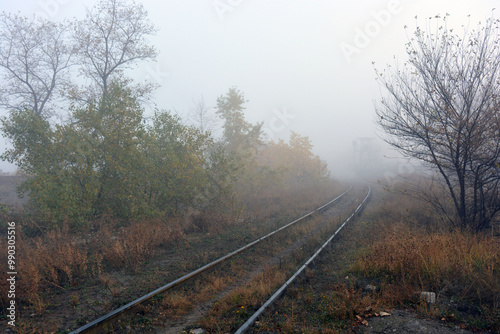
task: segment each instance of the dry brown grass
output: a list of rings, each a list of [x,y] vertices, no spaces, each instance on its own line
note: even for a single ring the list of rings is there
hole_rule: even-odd
[[[185,314],[192,309],[193,303],[190,297],[185,295],[181,293],[172,293],[163,298],[161,303],[162,307],[165,311],[165,314],[170,317],[176,319],[180,317]]]
[[[96,233],[95,242],[95,246],[102,255],[105,263],[115,269],[128,268],[137,271],[145,259],[153,255],[156,250],[164,246],[175,244],[183,241],[185,237],[178,223],[159,221],[150,221],[146,222],[137,222],[126,227],[117,229],[115,225],[102,225]]]
[[[19,281],[18,300],[25,303],[32,305],[38,314],[43,313],[47,305],[46,301],[43,294],[47,289],[65,290],[79,279],[83,277],[89,277],[89,269],[96,265],[84,250],[73,245],[67,228],[50,231],[44,236],[31,239],[27,238],[20,229],[17,232],[17,240],[16,247],[18,251],[17,258],[19,277]]]
[[[255,202],[247,204],[247,218],[243,216],[242,206],[236,205],[247,200],[244,196],[225,211],[203,212],[197,221],[190,225],[180,219],[158,220],[125,223],[108,217],[102,217],[90,223],[79,231],[71,231],[67,227],[51,230],[38,226],[35,220],[28,223],[29,217],[19,217],[15,221],[19,224],[17,245],[18,251],[18,300],[21,311],[37,315],[27,321],[35,333],[44,325],[42,319],[53,318],[52,308],[80,309],[91,302],[90,298],[96,296],[81,292],[86,288],[99,286],[93,293],[103,293],[121,300],[125,290],[118,277],[127,276],[140,271],[145,262],[164,248],[186,242],[185,233],[196,232],[225,233],[233,224],[246,220],[267,217],[280,213],[291,205],[294,209],[288,209],[288,216],[296,216],[297,212],[310,209],[321,204],[332,195],[332,191],[339,189],[330,185],[325,185],[321,191],[314,189],[289,188],[285,191],[278,190],[267,194],[256,192]],[[199,288],[198,297],[202,300],[208,300],[234,282],[235,278],[222,279],[209,277],[209,283]],[[190,310],[191,297],[174,296],[163,300],[164,307],[171,312],[182,314]],[[268,273],[254,288],[255,294],[245,297],[250,304],[254,298],[268,292]],[[6,253],[4,243],[0,243],[0,260],[5,263],[3,257]],[[5,294],[0,297],[1,306],[6,305]],[[1,276],[0,289],[5,287],[5,277]],[[58,318],[53,328],[60,324]],[[241,290],[242,297],[247,293]]]
[[[301,285],[293,288],[275,310],[262,319],[258,329],[262,332],[356,333],[354,325],[363,323],[368,317],[375,316],[381,311],[389,311],[394,308],[411,308],[428,317],[460,322],[460,326],[485,331],[497,332],[500,328],[500,239],[491,233],[482,235],[459,232],[450,232],[425,204],[410,197],[381,190],[373,195],[373,200],[358,221],[359,240],[355,241],[359,246],[357,252],[348,257],[350,264],[346,264],[340,278],[337,271],[331,279],[332,283],[324,287],[324,272],[307,271],[304,279],[315,281],[309,285]],[[416,291],[432,291],[437,293],[438,304],[430,305],[420,299]],[[365,288],[367,284],[377,285],[376,292],[371,292]]]
[[[248,316],[252,314],[254,310],[264,302],[270,294],[286,280],[286,274],[275,267],[267,267],[261,275],[256,276],[245,286],[237,288],[227,295],[214,303],[212,311],[199,322],[200,326],[212,333],[226,333],[234,330],[246,320]]]
[[[186,215],[185,222],[182,230],[186,233],[196,233],[200,232],[217,233],[221,233],[227,228],[231,225],[232,221],[229,216],[223,214],[223,213],[208,209],[201,212],[196,212],[190,213]]]
[[[96,279],[105,284],[113,295],[119,294],[116,287],[105,272],[111,270],[124,268],[133,270],[137,270],[142,264],[144,260],[153,255],[155,251],[162,247],[173,245],[184,240],[184,235],[176,222],[156,221],[132,223],[119,229],[114,221],[101,221],[91,235],[84,239],[70,232],[67,227],[48,231],[36,237],[29,237],[23,233],[21,228],[17,229],[17,239],[16,243],[17,253],[18,288],[17,301],[26,307],[32,307],[37,314],[43,314],[50,302],[47,296],[50,292],[60,291],[64,293],[77,286],[84,280]],[[68,299],[71,307],[79,300],[74,293]],[[2,294],[0,301],[3,306],[7,305],[6,294]],[[6,254],[6,245],[2,244],[2,257]]]
[[[371,246],[367,254],[359,258],[353,267],[353,271],[372,277],[385,277],[389,280],[403,284],[410,282],[419,288],[434,291],[459,293],[459,298],[500,306],[500,242],[498,238],[486,235],[476,235],[465,232],[456,232],[429,234],[410,232],[407,228],[399,226],[391,229],[382,239]]]
[[[500,238],[492,233],[477,234],[461,231],[452,231],[444,226],[439,216],[432,214],[432,208],[410,197],[388,193],[374,208],[367,210],[367,219],[371,220],[371,240],[352,266],[350,273],[376,281],[381,287],[380,300],[386,305],[394,306],[409,303],[420,309],[430,311],[425,303],[421,305],[415,296],[415,291],[431,291],[437,293],[438,303],[443,300],[446,304],[461,305],[460,308],[471,310],[474,320],[467,320],[472,314],[465,312],[463,322],[467,322],[471,328],[500,328],[500,298]],[[450,314],[457,312],[450,308]]]

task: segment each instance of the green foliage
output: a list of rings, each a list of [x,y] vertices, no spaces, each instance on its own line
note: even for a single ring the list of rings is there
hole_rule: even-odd
[[[258,149],[262,144],[261,134],[262,136],[262,122],[254,125],[247,122],[244,118],[243,110],[246,108],[243,105],[245,102],[244,94],[234,87],[229,89],[228,93],[224,96],[220,96],[217,100],[217,113],[224,121],[223,130],[224,128],[224,139],[226,147],[230,152],[235,152],[242,157],[248,158],[253,157]]]
[[[182,125],[179,118],[164,112],[157,112],[153,119],[152,125],[148,128],[147,135],[144,139],[145,159],[149,165],[145,168],[143,176],[144,180],[142,191],[149,205],[160,208],[172,214],[178,213],[182,206],[190,203],[197,194],[207,183],[207,177],[204,167],[206,163],[204,153],[212,143],[209,136],[194,128]]]
[[[301,136],[292,131],[288,145],[283,139],[276,142],[271,142],[264,148],[260,151],[259,158],[259,165],[266,166],[272,170],[277,171],[283,174],[284,182],[288,184],[294,183],[305,184],[319,184],[329,178],[329,173],[326,163],[320,160],[312,151],[312,145],[308,137]]]
[[[7,151],[2,155],[2,159],[17,164],[20,169],[29,174],[36,170],[44,168],[49,169],[47,159],[53,153],[48,151],[51,146],[51,139],[52,133],[48,122],[32,111],[26,110],[13,110],[8,119],[2,119],[2,127],[6,136],[16,144],[13,149]]]
[[[66,222],[74,228],[83,226],[97,216],[105,215],[128,220],[146,217],[177,216],[193,209],[197,212],[209,211],[224,219],[235,219],[242,213],[243,203],[260,196],[265,202],[276,197],[291,185],[319,184],[329,176],[325,166],[312,152],[312,146],[308,138],[293,133],[289,145],[283,142],[271,143],[264,147],[260,137],[260,124],[252,126],[245,121],[242,112],[243,94],[232,88],[227,96],[219,98],[219,111],[225,118],[225,142],[215,143],[209,133],[183,124],[180,118],[165,111],[157,110],[147,123],[144,118],[144,112],[128,82],[112,81],[106,94],[82,107],[70,109],[71,122],[51,126],[43,117],[29,110],[13,111],[2,123],[2,129],[14,148],[5,151],[1,158],[17,164],[20,170],[29,177],[20,188],[21,193],[28,195],[33,213],[44,226],[56,227]]]
[[[96,215],[110,214],[119,218],[130,219],[146,216],[152,217],[165,214],[177,215],[186,207],[202,203],[205,207],[215,199],[229,194],[231,181],[229,176],[234,173],[233,159],[223,151],[216,149],[210,136],[193,127],[184,126],[179,118],[164,111],[157,111],[150,124],[143,124],[143,110],[126,84],[114,82],[104,100],[73,111],[71,123],[52,127],[38,115],[27,110],[11,113],[10,117],[3,120],[3,130],[14,146],[1,157],[15,163],[30,177],[21,187],[22,193],[27,193],[39,219],[45,222],[57,225],[66,221],[75,226],[83,224]],[[207,193],[211,189],[218,189],[214,196],[200,202],[200,194]]]
[[[2,159],[17,164],[20,170],[29,176],[28,180],[23,183],[20,189],[20,193],[29,193],[31,200],[34,204],[41,219],[49,221],[60,221],[79,217],[83,218],[88,198],[81,190],[77,182],[68,182],[79,175],[72,175],[69,171],[68,167],[75,163],[75,156],[72,137],[68,137],[64,127],[58,126],[54,129],[39,115],[29,110],[12,111],[9,118],[2,120],[2,127],[5,134],[15,146],[3,154]],[[85,176],[81,174],[79,180],[74,181],[79,181]]]
[[[98,108],[96,104],[90,104],[86,108],[78,110],[74,113],[76,120],[75,130],[76,137],[82,145],[77,144],[78,163],[72,165],[74,171],[77,171],[78,175],[95,176],[95,182],[90,182],[92,192],[94,196],[94,213],[101,214],[108,211],[123,217],[129,217],[134,216],[141,205],[141,199],[136,197],[136,189],[140,181],[139,172],[143,163],[142,154],[138,145],[144,133],[144,129],[141,123],[143,112],[129,89],[119,84],[115,84],[110,87],[109,93]],[[84,186],[90,181],[80,183]],[[71,133],[66,136],[71,138]]]
[[[288,145],[282,140],[265,144],[261,137],[261,131],[262,123],[252,125],[246,121],[243,115],[245,99],[242,92],[233,87],[224,95],[217,99],[217,113],[224,121],[222,146],[235,157],[235,163],[239,164],[240,173],[235,183],[235,188],[241,200],[252,207],[265,206],[281,194],[288,191],[306,186],[317,186],[329,178],[329,174],[326,164],[319,159],[312,151],[312,145],[309,139],[292,132]]]

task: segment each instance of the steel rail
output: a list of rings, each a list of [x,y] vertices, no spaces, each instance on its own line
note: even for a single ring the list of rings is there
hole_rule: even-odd
[[[292,276],[287,280],[285,284],[280,287],[256,312],[234,333],[236,334],[242,334],[252,326],[260,315],[264,312],[266,308],[274,302],[285,290],[306,268],[320,253],[342,229],[361,209],[364,203],[368,200],[371,193],[371,187],[368,187],[368,192],[365,198],[352,214],[343,223],[327,241],[317,250],[313,256],[309,258],[301,268]]]
[[[352,189],[352,184],[348,189],[338,196],[322,206],[297,219],[262,237],[232,252],[197,269],[165,285],[160,287],[155,290],[124,305],[117,309],[71,332],[70,334],[74,334],[83,333],[91,330],[119,315],[139,304],[191,278],[241,252],[249,248],[271,236],[310,216],[316,212],[321,212],[329,205],[341,198]]]

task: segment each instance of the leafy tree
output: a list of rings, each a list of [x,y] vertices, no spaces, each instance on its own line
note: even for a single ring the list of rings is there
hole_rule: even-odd
[[[143,162],[142,155],[138,145],[140,139],[144,134],[144,129],[142,123],[143,111],[131,90],[119,82],[114,82],[108,86],[108,94],[102,98],[100,102],[91,103],[87,107],[76,110],[74,114],[76,130],[79,135],[87,140],[83,150],[79,148],[79,154],[87,154],[86,159],[87,167],[96,171],[98,179],[97,184],[95,209],[98,214],[108,211],[124,217],[133,216],[137,207],[141,205],[141,199],[137,197],[136,192],[139,180],[138,172]]]
[[[21,194],[29,193],[30,201],[34,207],[40,220],[57,222],[73,219],[78,222],[78,217],[85,215],[81,210],[86,211],[85,202],[89,200],[78,189],[74,188],[68,182],[72,178],[67,172],[67,167],[73,162],[71,156],[74,147],[68,146],[70,141],[64,128],[58,126],[56,129],[52,129],[47,121],[37,114],[29,110],[12,111],[9,117],[2,120],[2,128],[7,137],[13,142],[13,148],[4,152],[1,159],[16,163],[21,171],[30,177],[20,187]]]
[[[237,153],[240,157],[250,157],[255,155],[255,153],[262,144],[261,136],[262,132],[261,128],[263,123],[259,123],[255,125],[250,124],[245,120],[243,110],[246,108],[242,105],[246,102],[243,93],[234,87],[229,89],[226,95],[220,96],[217,100],[217,114],[224,120],[223,133],[225,145],[228,151]]]
[[[197,127],[183,125],[178,117],[165,112],[157,112],[153,118],[152,126],[148,128],[148,135],[155,140],[149,140],[151,144],[146,151],[152,156],[145,160],[152,161],[155,167],[150,170],[153,174],[150,178],[153,182],[151,190],[158,204],[162,208],[170,214],[176,215],[183,212],[189,208],[193,208],[197,211],[214,211],[231,213],[231,200],[234,195],[233,185],[242,170],[240,162],[233,154],[228,152],[219,144],[215,142],[208,132],[204,132]]]
[[[182,208],[191,205],[198,192],[202,191],[208,182],[207,175],[204,168],[206,164],[204,153],[209,146],[213,144],[210,137],[196,128],[183,125],[178,117],[165,112],[157,112],[153,118],[152,124],[148,130],[148,139],[145,148],[147,159],[151,164],[148,170],[148,184],[145,189],[150,203],[158,208],[162,208],[170,214],[178,214]]]
[[[418,28],[407,45],[408,60],[402,69],[397,66],[378,73],[378,78],[387,93],[377,108],[378,123],[388,135],[386,141],[406,156],[423,161],[439,173],[453,203],[454,212],[449,212],[443,199],[434,197],[428,192],[429,198],[446,216],[452,225],[477,230],[488,228],[493,218],[500,209],[499,187],[500,143],[500,125],[499,112],[500,76],[499,21],[491,18],[477,29],[460,36],[446,27],[446,16],[442,26],[434,33],[426,33]]]
[[[273,170],[280,171],[285,177],[285,183],[312,184],[316,184],[324,181],[330,177],[326,163],[322,162],[312,151],[313,147],[308,137],[301,136],[295,132],[291,132],[289,144],[282,140],[276,142],[272,141],[265,146],[259,153],[259,161],[261,166],[266,166]]]
[[[228,166],[232,165],[236,174],[231,174],[236,177],[234,187],[237,196],[232,196],[229,205],[234,219],[243,211],[243,204],[241,200],[247,192],[255,192],[260,186],[262,179],[262,172],[257,165],[256,159],[258,155],[258,150],[263,146],[262,135],[262,128],[263,122],[253,125],[246,121],[243,112],[245,109],[244,104],[246,101],[243,93],[236,88],[232,86],[225,95],[221,96],[217,99],[217,109],[216,113],[223,119],[223,140],[220,145],[227,153],[223,160],[232,162]],[[226,195],[225,200],[229,199]]]
[[[179,118],[164,111],[157,111],[148,125],[142,120],[144,112],[131,89],[126,83],[114,81],[108,85],[108,94],[99,101],[72,110],[73,123],[51,126],[48,121],[29,110],[15,111],[3,120],[2,129],[13,144],[13,148],[5,152],[2,158],[16,163],[29,177],[22,187],[22,191],[28,194],[35,213],[41,221],[56,225],[62,222],[70,222],[74,227],[84,224],[95,215],[109,214],[126,220],[147,216],[154,217],[165,215],[175,216],[181,214],[189,207],[205,208],[214,206],[223,207],[225,201],[231,194],[231,184],[235,176],[234,160],[216,146],[210,136],[196,128],[183,125]]]
[[[17,164],[21,171],[30,176],[22,186],[22,191],[29,194],[30,200],[41,220],[55,223],[68,220],[75,224],[85,222],[90,216],[110,211],[120,216],[130,217],[135,204],[134,195],[137,179],[134,169],[141,165],[140,153],[137,149],[136,141],[141,134],[142,111],[124,87],[116,84],[110,88],[110,94],[102,104],[104,108],[97,108],[95,103],[74,111],[76,122],[65,125],[50,126],[49,122],[30,110],[12,112],[9,117],[4,119],[2,129],[14,146],[3,154],[1,158]]]
[[[177,215],[187,208],[193,206],[199,209],[215,206],[222,207],[232,194],[232,183],[239,168],[233,155],[214,143],[208,132],[183,125],[179,118],[164,111],[157,111],[149,124],[145,121],[140,100],[151,87],[140,85],[132,86],[132,82],[123,75],[123,71],[141,60],[154,59],[157,51],[146,42],[146,37],[155,32],[142,5],[119,0],[101,0],[94,8],[88,11],[86,19],[75,25],[74,35],[69,36],[70,24],[57,25],[41,20],[30,20],[16,16],[3,15],[0,36],[0,46],[4,56],[5,82],[1,103],[13,111],[2,120],[2,129],[14,148],[5,151],[1,158],[17,164],[21,171],[30,176],[20,190],[29,195],[32,208],[41,221],[53,224],[69,222],[76,226],[85,223],[95,215],[110,214],[127,220],[144,216]],[[64,87],[63,93],[73,101],[81,101],[68,108],[71,121],[51,124],[46,116],[49,105],[54,105],[56,90]],[[72,62],[92,84],[81,91],[66,79]],[[260,129],[243,122],[242,136]],[[204,118],[207,110],[200,101],[198,105],[199,115]]]

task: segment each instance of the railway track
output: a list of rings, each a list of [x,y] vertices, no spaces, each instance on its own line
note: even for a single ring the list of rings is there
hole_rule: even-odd
[[[342,224],[326,241],[286,282],[248,319],[234,334],[242,334],[246,332],[250,329],[257,319],[260,316],[281,296],[288,286],[292,284],[299,276],[320,254],[332,241],[337,234],[343,229],[345,225],[359,213],[363,208],[365,204],[369,200],[371,192],[371,188],[369,186],[367,195],[354,211]]]
[[[245,245],[236,250],[221,257],[145,295],[79,328],[71,333],[98,333],[110,331],[109,328],[113,328],[112,322],[123,316],[135,308],[139,305],[144,304],[168,290],[172,290],[177,287],[200,276],[213,269],[219,267],[224,263],[242,253],[248,253],[250,249],[259,244],[278,244],[283,242],[283,240],[275,240],[286,231],[297,229],[294,237],[291,236],[288,242],[288,247],[281,247],[280,254],[290,253],[290,249],[300,247],[301,243],[310,236],[316,234],[327,226],[326,222],[317,222],[312,225],[306,236],[300,234],[304,232],[304,227],[297,227],[303,222],[314,216],[324,213],[333,207],[333,204],[338,203],[353,188],[351,187],[340,195],[318,208],[256,240]],[[363,203],[367,200],[368,196],[364,200],[344,223],[335,232],[327,242],[315,253],[316,257],[321,251],[342,228],[360,209]],[[297,277],[313,259],[311,259],[292,277]],[[281,264],[281,256],[279,260]],[[284,290],[283,286],[280,290]],[[282,239],[287,239],[283,236]]]

